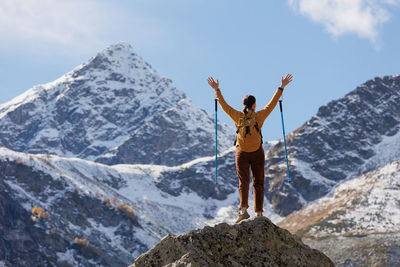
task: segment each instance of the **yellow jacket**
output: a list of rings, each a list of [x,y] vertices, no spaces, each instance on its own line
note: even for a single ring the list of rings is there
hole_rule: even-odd
[[[265,120],[269,115],[275,107],[278,101],[282,94],[283,90],[277,89],[274,95],[268,104],[262,109],[256,112],[255,113],[256,120],[260,131],[263,124]],[[228,105],[224,99],[220,90],[216,90],[216,97],[225,113],[234,121],[236,127],[237,127],[240,117],[245,115],[244,113],[235,109]],[[247,152],[252,152],[258,150],[260,146],[261,141],[261,137],[258,135],[253,135],[252,137],[244,139],[237,139],[236,147],[239,146],[242,151]],[[250,110],[246,116],[249,116],[254,111]]]

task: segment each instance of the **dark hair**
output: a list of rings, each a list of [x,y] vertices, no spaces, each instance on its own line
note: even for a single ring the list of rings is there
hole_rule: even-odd
[[[253,104],[256,103],[256,100],[254,96],[252,95],[246,95],[243,99],[243,106],[244,104],[243,111],[246,115],[247,113],[248,110],[252,109]]]

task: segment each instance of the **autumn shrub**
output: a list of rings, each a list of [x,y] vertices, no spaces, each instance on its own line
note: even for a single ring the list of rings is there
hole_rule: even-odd
[[[43,209],[40,207],[36,206],[32,208],[32,215],[35,215],[39,217],[39,218],[41,217],[43,213]]]
[[[110,198],[105,198],[104,201],[106,206],[109,207],[111,206],[111,203]]]
[[[45,211],[40,207],[36,206],[32,208],[32,217],[31,217],[33,221],[42,220],[40,219],[46,218],[46,219],[50,217],[50,213],[47,211],[43,212]]]
[[[90,244],[86,239],[82,239],[77,237],[74,238],[74,243],[78,244],[82,246],[81,249],[82,252],[87,251],[89,251],[97,255],[98,256],[100,255],[100,251],[96,248],[90,245]]]
[[[134,212],[128,205],[124,204],[119,204],[117,207],[118,209],[122,211],[126,214],[131,218],[134,218],[135,217],[135,213]]]
[[[75,237],[74,240],[75,243],[80,244],[85,246],[89,246],[89,242],[85,239],[81,239],[77,237]]]

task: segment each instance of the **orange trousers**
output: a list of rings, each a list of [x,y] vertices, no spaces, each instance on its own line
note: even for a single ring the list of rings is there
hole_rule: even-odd
[[[249,208],[248,201],[249,190],[250,176],[250,168],[252,172],[253,193],[254,197],[255,206],[254,208],[255,212],[263,212],[264,190],[264,174],[265,156],[264,151],[262,145],[257,151],[251,152],[243,152],[238,146],[236,149],[235,159],[236,163],[236,170],[238,175],[239,181],[239,186],[240,208]]]

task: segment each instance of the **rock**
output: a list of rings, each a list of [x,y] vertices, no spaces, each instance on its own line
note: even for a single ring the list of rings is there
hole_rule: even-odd
[[[137,258],[134,264],[129,267],[164,266],[319,266],[334,266],[331,260],[325,255],[317,250],[310,248],[306,245],[296,236],[291,234],[287,231],[276,226],[266,217],[260,217],[234,225],[222,223],[212,227],[207,226],[202,229],[192,231],[186,234],[177,236],[171,235],[167,235],[157,244],[151,249]]]

